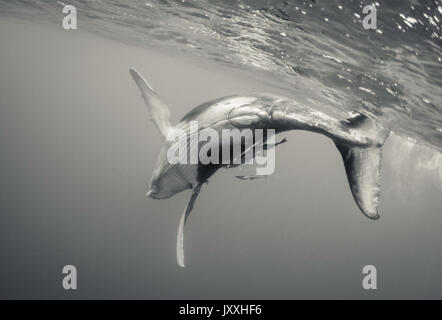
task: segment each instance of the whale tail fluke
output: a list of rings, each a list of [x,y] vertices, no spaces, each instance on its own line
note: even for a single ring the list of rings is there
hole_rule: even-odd
[[[369,142],[367,146],[353,145],[337,141],[335,143],[342,156],[349,184],[354,198],[358,206],[365,216],[371,219],[375,220],[379,218],[378,207],[380,195],[382,175],[381,170],[382,147],[390,132],[389,128],[384,128],[378,123],[362,114],[359,114],[352,118],[345,120],[347,126],[350,130],[354,129],[359,135],[363,135]]]

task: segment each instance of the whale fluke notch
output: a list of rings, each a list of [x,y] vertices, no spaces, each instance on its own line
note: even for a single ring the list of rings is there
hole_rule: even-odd
[[[137,85],[147,106],[148,106],[152,121],[155,123],[164,138],[167,139],[168,133],[172,126],[171,126],[169,118],[170,118],[170,112],[168,106],[164,103],[145,79],[142,75],[138,73],[134,68],[130,68],[130,73]]]

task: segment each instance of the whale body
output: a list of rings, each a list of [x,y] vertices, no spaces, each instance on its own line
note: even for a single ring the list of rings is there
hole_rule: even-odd
[[[255,94],[223,97],[206,102],[196,107],[186,114],[175,127],[170,124],[170,110],[148,83],[136,70],[131,68],[130,73],[136,83],[149,110],[151,118],[158,128],[164,139],[164,144],[158,157],[156,166],[153,171],[148,196],[155,199],[165,199],[187,189],[192,189],[192,194],[179,222],[177,241],[177,264],[184,268],[184,227],[203,184],[219,169],[227,166],[220,164],[171,164],[167,159],[167,152],[173,142],[170,138],[171,131],[175,129],[187,130],[190,122],[197,121],[201,128],[210,128],[219,132],[224,129],[274,129],[276,134],[291,130],[307,130],[325,135],[333,141],[342,156],[350,188],[354,199],[361,212],[369,218],[375,220],[379,218],[378,208],[381,184],[381,168],[382,146],[391,131],[363,114],[356,112],[354,116],[344,119],[337,119],[326,114],[287,98],[269,94]]]

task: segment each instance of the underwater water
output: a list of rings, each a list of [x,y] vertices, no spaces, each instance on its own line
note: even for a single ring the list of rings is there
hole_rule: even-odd
[[[442,216],[442,103],[441,1],[377,1],[377,30],[364,30],[361,26],[363,1],[164,1],[69,1],[78,8],[78,30],[63,31],[61,24],[63,3],[59,1],[0,1],[0,113],[1,233],[6,240],[0,243],[2,266],[0,271],[1,297],[150,298],[441,298]],[[340,156],[328,139],[308,132],[287,133],[289,142],[278,148],[275,175],[258,181],[238,181],[228,170],[217,174],[198,199],[186,234],[188,269],[180,270],[175,263],[175,231],[189,194],[182,193],[169,200],[154,200],[143,197],[162,142],[151,121],[127,70],[131,65],[142,73],[170,106],[175,121],[200,102],[226,95],[260,91],[288,96],[317,109],[342,115],[358,109],[392,128],[393,134],[385,144],[383,163],[384,178],[379,222],[367,221],[358,210],[349,191]],[[79,289],[74,295],[60,288],[62,265],[75,264],[79,270]],[[377,266],[379,291],[366,293],[361,287],[361,268],[368,263]]]

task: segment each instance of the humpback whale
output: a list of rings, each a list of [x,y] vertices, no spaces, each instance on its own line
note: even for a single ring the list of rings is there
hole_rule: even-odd
[[[274,129],[276,134],[291,130],[306,130],[322,134],[330,138],[334,143],[342,156],[351,192],[356,203],[362,213],[367,217],[374,220],[379,218],[378,210],[381,182],[381,149],[391,130],[357,111],[354,116],[344,119],[337,119],[324,113],[299,103],[294,100],[269,94],[253,94],[242,96],[228,96],[206,102],[196,107],[186,114],[175,127],[169,121],[170,113],[168,106],[164,103],[145,79],[134,69],[130,67],[130,73],[140,91],[151,117],[164,139],[164,143],[157,160],[156,166],[153,171],[147,196],[156,199],[165,199],[187,189],[193,190],[180,220],[177,238],[177,264],[184,268],[184,228],[203,184],[219,169],[226,166],[222,164],[171,164],[167,159],[167,151],[171,145],[170,134],[175,128],[184,129],[192,121],[197,121],[203,127],[219,131],[223,129],[243,129],[247,128]],[[244,179],[255,179],[244,177],[238,177]]]

